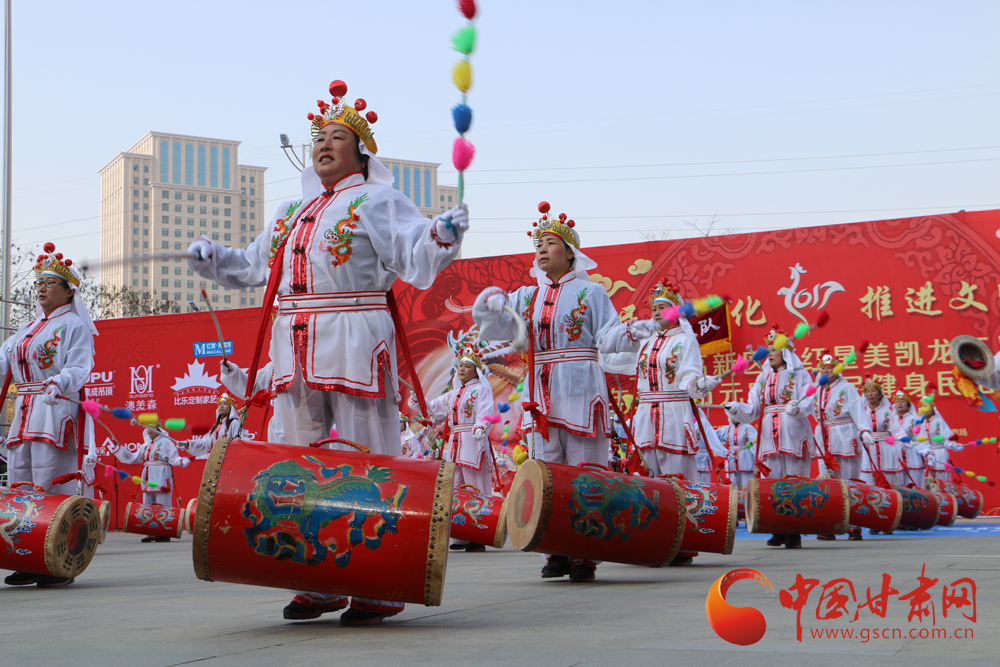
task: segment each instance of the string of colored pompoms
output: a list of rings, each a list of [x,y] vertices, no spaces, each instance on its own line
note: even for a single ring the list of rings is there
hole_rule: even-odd
[[[475,154],[475,146],[464,137],[471,126],[472,120],[472,110],[467,104],[467,94],[472,82],[472,69],[469,57],[475,49],[477,33],[473,20],[476,14],[475,0],[459,0],[458,5],[461,12],[468,21],[467,25],[459,29],[452,37],[453,49],[463,55],[462,59],[452,68],[452,80],[461,93],[461,102],[452,109],[452,114],[455,128],[459,135],[454,141],[452,154],[453,164],[458,173],[458,206],[462,206],[464,199],[464,172],[470,165]]]

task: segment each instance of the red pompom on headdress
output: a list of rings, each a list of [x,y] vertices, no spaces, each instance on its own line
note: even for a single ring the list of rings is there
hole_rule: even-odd
[[[561,213],[557,218],[553,218],[549,215],[550,203],[543,201],[538,204],[538,211],[543,214],[538,221],[532,223],[534,230],[528,232],[537,248],[544,234],[551,234],[559,237],[569,245],[578,250],[580,249],[580,240],[579,235],[575,230],[575,221],[567,218],[567,214]]]
[[[56,247],[51,241],[44,244],[43,249],[46,254],[39,255],[33,268],[37,280],[46,275],[58,277],[64,280],[68,283],[76,286],[80,286],[80,281],[71,268],[73,264],[72,260],[63,258],[63,254],[55,252]]]
[[[680,305],[683,301],[680,295],[679,287],[670,282],[667,278],[663,277],[650,291],[649,304],[652,308],[657,301],[665,301],[674,305]]]
[[[329,89],[332,105],[321,99],[316,101],[320,114],[311,113],[307,114],[307,119],[311,121],[313,140],[317,138],[319,131],[331,123],[337,123],[350,129],[359,137],[366,147],[373,155],[377,153],[377,147],[370,125],[378,121],[378,115],[373,111],[369,111],[363,118],[360,114],[367,106],[367,102],[361,98],[356,99],[353,107],[349,106],[344,99],[347,93],[347,84],[341,80],[335,80],[330,84]]]
[[[773,343],[779,334],[783,335],[786,333],[780,327],[777,323],[772,323],[769,331],[765,336],[765,342],[769,344]]]

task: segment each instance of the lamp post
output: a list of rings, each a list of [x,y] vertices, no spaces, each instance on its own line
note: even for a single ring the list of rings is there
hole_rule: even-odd
[[[306,166],[306,152],[307,144],[301,144],[302,154],[301,159],[295,152],[295,147],[290,143],[288,135],[283,133],[279,135],[281,146],[286,156],[296,169],[300,171],[304,170]]]

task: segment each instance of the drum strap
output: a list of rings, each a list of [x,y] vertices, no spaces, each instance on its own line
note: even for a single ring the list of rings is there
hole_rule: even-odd
[[[715,475],[715,479],[720,483],[728,483],[728,481],[722,481],[722,474],[717,466],[717,462],[715,456],[709,443],[708,437],[702,422],[699,409],[694,400],[689,398],[689,400],[695,419],[704,441],[705,447],[710,459],[712,471]]]
[[[650,476],[651,472],[635,442],[632,430],[629,424],[616,401],[609,381],[605,375],[605,379],[608,386],[609,398],[609,402],[614,412],[626,433],[627,439],[627,450],[630,449],[632,454],[637,454],[645,470],[637,470],[644,476]],[[627,459],[631,459],[630,455]]]

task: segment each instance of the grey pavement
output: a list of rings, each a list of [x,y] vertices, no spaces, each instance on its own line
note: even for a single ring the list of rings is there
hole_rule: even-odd
[[[652,569],[608,563],[600,565],[596,582],[585,584],[539,579],[541,557],[507,548],[480,554],[450,554],[442,607],[411,606],[379,627],[341,628],[335,612],[316,621],[292,623],[282,620],[280,612],[291,596],[283,590],[198,581],[192,572],[190,535],[169,544],[139,544],[139,536],[111,533],[86,572],[70,588],[59,590],[0,587],[0,666],[50,666],[153,667],[194,664],[209,666],[406,665],[736,665],[851,665],[934,665],[996,665],[1000,660],[1000,523],[979,520],[925,533],[900,533],[857,542],[821,542],[806,536],[802,551],[767,547],[761,537],[740,531],[732,556],[703,554],[691,567]],[[753,567],[771,580],[775,592],[751,580],[734,584],[727,598],[731,604],[759,608],[769,624],[763,640],[746,648],[720,640],[705,619],[705,597],[713,582],[730,569]],[[884,572],[899,593],[889,598],[885,620],[862,608],[857,622],[849,623],[859,602],[847,601],[848,617],[816,620],[822,585],[840,577],[850,579],[861,602],[880,589]],[[803,641],[796,641],[795,612],[780,606],[779,591],[794,584],[797,574],[820,581],[802,612]],[[942,610],[942,586],[967,577],[976,582],[976,623],[960,617],[972,608]],[[929,589],[937,623],[907,619],[910,604],[897,598],[915,589],[923,565],[926,577],[939,580]],[[860,640],[862,631],[889,627],[917,637]],[[960,633],[962,639],[919,639],[919,631],[933,628]],[[853,631],[856,638],[816,639],[809,630]]]

